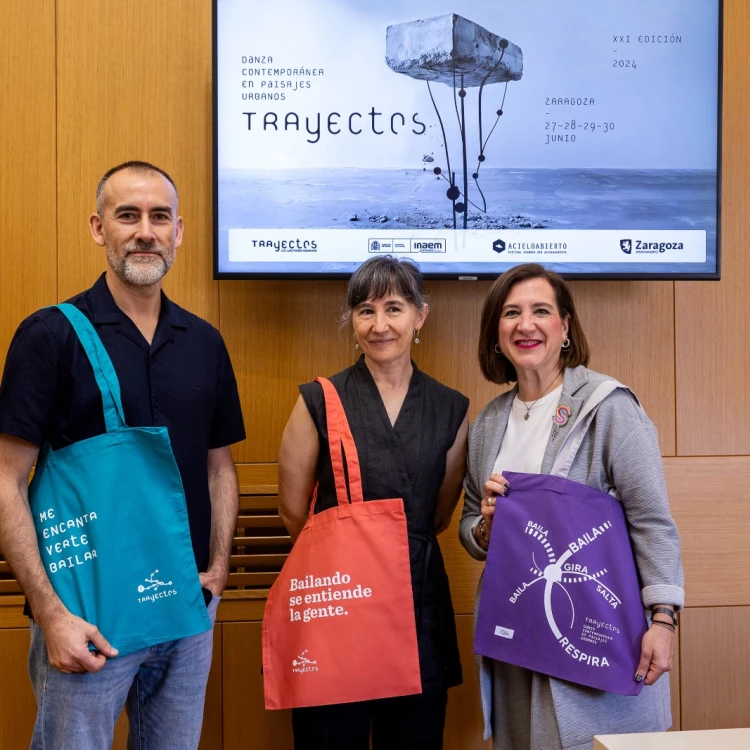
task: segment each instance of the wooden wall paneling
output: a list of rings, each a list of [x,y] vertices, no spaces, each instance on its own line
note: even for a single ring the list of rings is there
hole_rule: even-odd
[[[212,280],[211,79],[211,4],[198,0],[167,0],[146,4],[125,0],[57,0],[58,181],[59,185],[59,295],[62,300],[90,286],[106,266],[104,251],[93,243],[86,223],[95,206],[95,188],[102,174],[110,167],[130,159],[146,159],[171,173],[180,193],[180,211],[185,220],[185,240],[164,286],[175,301],[218,326],[218,284]]]
[[[4,594],[0,599],[0,630],[11,628],[23,628],[28,627],[28,618],[23,615],[24,597],[21,595],[10,595]]]
[[[278,490],[278,463],[262,463],[260,464],[237,464],[236,468],[240,490],[240,494],[277,494]]]
[[[262,620],[267,596],[266,592],[250,590],[243,591],[225,591],[217,615],[218,621],[223,623]]]
[[[444,559],[446,570],[449,580],[454,611],[456,615],[473,615],[475,597],[480,576],[484,568],[484,563],[471,558],[459,541],[458,532],[463,503],[462,497],[452,519],[450,527],[440,535],[438,539]]]
[[[261,622],[256,622],[223,624],[223,652],[224,656],[223,687],[224,750],[292,750],[293,744],[290,711],[266,711],[264,707],[261,644]]]
[[[471,399],[469,415],[472,420],[487,403],[505,389],[484,380],[479,369],[477,353],[481,312],[486,294],[490,287],[490,282],[433,281],[425,283],[430,309],[420,337],[420,345],[412,345],[412,356],[419,368],[442,383],[459,391]]]
[[[492,742],[483,740],[483,723],[478,676],[475,665],[473,651],[473,617],[469,615],[456,616],[456,623],[463,674],[463,685],[449,689],[449,695],[444,738],[444,750],[489,750]]]
[[[0,292],[0,369],[3,364],[12,336],[21,320],[35,310],[56,301],[56,198],[55,150],[56,146],[55,101],[55,0],[30,0],[21,4],[10,0],[0,0],[0,124]]]
[[[37,708],[28,674],[27,664],[30,641],[29,629],[0,629],[0,748],[14,749],[28,747],[32,737]]]
[[[673,667],[669,674],[670,686],[671,703],[672,725],[670,731],[680,731],[682,727],[681,722],[681,686],[680,677],[681,675],[680,662],[681,653],[680,648],[680,630],[678,629],[677,636],[675,640],[675,649]]]
[[[276,462],[283,429],[299,394],[297,386],[318,376],[329,376],[354,363],[357,357],[352,336],[348,330],[339,334],[338,319],[345,292],[345,283],[330,281],[313,283],[306,281],[221,281],[221,329],[228,347],[237,378],[248,439],[234,448],[233,454],[237,462]]]
[[[750,48],[747,44],[747,35],[750,28],[750,5],[744,0],[724,0],[723,128],[721,252],[722,279],[718,282],[677,282],[676,287],[676,340],[678,455],[750,455],[750,379],[747,374],[750,357],[750,317],[747,313],[747,290],[750,285],[750,257],[747,240],[750,235],[750,215],[747,186],[750,181],[750,150],[747,139],[747,118],[750,107]]]
[[[724,458],[674,458],[665,460],[665,472],[672,510],[681,538],[683,562],[686,579],[686,602],[688,606],[720,606],[750,604],[750,573],[742,563],[746,555],[750,525],[750,457]]]
[[[115,732],[111,750],[128,750],[127,743],[129,728],[129,724],[127,714],[124,707],[115,726]]]
[[[718,729],[750,726],[750,702],[747,677],[750,673],[750,607],[717,607],[713,608],[688,608],[682,613],[681,628],[681,644],[682,730]]]
[[[212,661],[207,686],[202,733],[199,750],[212,750],[223,747],[223,631],[223,625],[215,624],[213,634],[214,643]]]
[[[422,332],[420,344],[412,346],[412,355],[421,369],[442,383],[458,390],[470,398],[469,416],[472,421],[482,408],[506,388],[485,381],[479,368],[477,354],[480,320],[483,304],[492,282],[433,281],[426,284],[430,311]],[[450,583],[454,610],[457,615],[472,613],[477,586],[484,564],[471,558],[461,545],[458,538],[458,528],[463,506],[463,497],[457,505],[451,525],[439,538]]]
[[[659,432],[660,447],[663,455],[675,455],[674,298],[674,284],[670,282],[633,282],[588,281],[572,283],[576,304],[591,350],[591,368],[613,376],[633,389]]]

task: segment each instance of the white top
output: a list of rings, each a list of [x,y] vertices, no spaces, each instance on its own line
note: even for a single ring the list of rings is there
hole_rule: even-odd
[[[513,401],[507,426],[499,452],[492,473],[501,474],[505,471],[529,473],[540,473],[555,414],[562,390],[562,384],[534,403],[528,413],[528,420],[523,419],[527,412],[525,404],[516,396]]]

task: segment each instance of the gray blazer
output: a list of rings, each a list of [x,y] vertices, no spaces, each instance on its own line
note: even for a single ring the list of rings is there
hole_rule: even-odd
[[[684,583],[679,536],[670,512],[657,433],[655,428],[633,395],[627,390],[617,389],[602,402],[572,464],[568,478],[604,492],[614,492],[623,504],[640,578],[644,606],[670,602],[680,609],[684,604]],[[600,691],[549,678],[563,748],[590,747],[594,734],[666,730],[671,724],[668,678],[664,677],[653,686],[644,688],[637,698]],[[484,482],[489,479],[505,433],[513,400],[517,392],[516,388],[492,400],[477,417],[470,429],[465,498],[459,533],[462,544],[472,557],[483,561],[487,554],[476,541],[474,531],[481,517],[480,508]],[[566,369],[560,403],[567,405],[572,412],[567,424],[550,437],[543,460],[542,473],[550,473],[555,458],[582,407],[598,385],[610,378],[583,367]],[[491,734],[492,674],[490,661],[478,656],[486,738]],[[481,579],[475,604],[475,616],[481,590]]]

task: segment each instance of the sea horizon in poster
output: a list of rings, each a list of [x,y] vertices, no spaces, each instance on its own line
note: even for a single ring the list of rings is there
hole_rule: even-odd
[[[428,0],[385,0],[375,8],[359,0],[279,1],[216,0],[215,86],[216,275],[346,275],[375,253],[406,254],[430,276],[492,276],[519,262],[540,262],[565,273],[585,276],[710,277],[718,274],[719,0],[696,0],[692,14],[685,14],[680,1],[617,0],[604,4],[594,0],[509,0],[503,4],[466,0],[449,7]]]

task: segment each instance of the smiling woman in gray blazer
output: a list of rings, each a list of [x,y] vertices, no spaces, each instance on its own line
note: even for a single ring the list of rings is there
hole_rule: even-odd
[[[631,391],[619,387],[603,400],[571,466],[568,478],[604,492],[614,492],[623,504],[641,584],[644,608],[650,609],[652,623],[643,640],[641,662],[634,678],[646,684],[637,697],[619,695],[575,684],[483,657],[478,657],[486,737],[493,736],[493,750],[590,750],[594,734],[663,731],[671,725],[669,681],[663,674],[671,669],[676,625],[675,614],[684,604],[683,575],[678,534],[670,512],[656,430]],[[587,368],[589,351],[569,287],[561,277],[534,263],[511,268],[493,284],[483,308],[479,351],[480,364],[486,379],[498,384],[516,382],[515,387],[487,404],[470,429],[464,512],[460,524],[461,543],[473,558],[485,560],[496,503],[512,490],[501,471],[548,473],[575,419],[599,385],[610,378]],[[561,405],[569,407],[569,419],[564,427],[552,431],[552,418]],[[476,602],[477,607],[483,586],[480,581]]]

